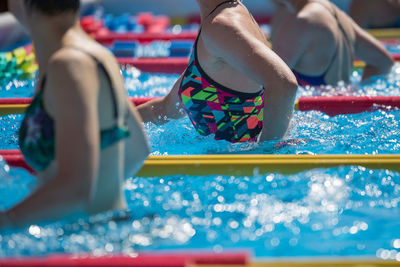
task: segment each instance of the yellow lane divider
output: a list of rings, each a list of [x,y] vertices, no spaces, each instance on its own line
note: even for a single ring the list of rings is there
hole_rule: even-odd
[[[246,176],[253,176],[257,174],[275,173],[288,174],[295,174],[307,170],[318,168],[328,168],[353,165],[373,169],[387,169],[400,172],[400,155],[247,155],[238,154],[234,155],[201,155],[189,156],[185,155],[177,156],[150,156],[142,168],[136,176],[149,177],[159,176],[178,175],[202,176],[209,175]]]
[[[391,28],[387,29],[371,29],[367,31],[376,38],[379,39],[396,39],[400,38],[400,28]]]
[[[25,113],[25,111],[29,104],[7,104],[5,105],[0,105],[0,116],[3,116],[11,114],[20,114]]]

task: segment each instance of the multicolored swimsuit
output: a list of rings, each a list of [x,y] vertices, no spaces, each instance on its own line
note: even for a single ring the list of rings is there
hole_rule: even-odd
[[[45,78],[44,78],[39,91],[36,95],[31,104],[26,110],[25,117],[21,125],[19,133],[19,144],[21,151],[29,165],[37,172],[45,170],[55,158],[56,147],[55,142],[55,122],[45,110],[43,99],[43,94],[45,86]],[[130,133],[126,125],[118,125],[117,121],[114,127],[100,131],[100,142],[101,149],[105,149],[121,140],[130,136]],[[98,67],[104,72],[110,84],[111,92],[114,105],[114,118],[118,121],[119,116],[117,102],[112,81],[103,64],[96,58],[89,54],[97,63]]]
[[[235,91],[226,87],[211,79],[205,72],[200,65],[197,55],[197,45],[201,31],[200,30],[194,45],[192,54],[190,58],[189,64],[183,76],[179,91],[179,97],[183,106],[187,113],[196,131],[201,135],[206,135],[215,134],[215,140],[224,140],[235,143],[236,142],[257,141],[257,138],[263,127],[264,90],[254,93],[246,93]],[[227,1],[222,3],[231,2],[237,1]]]

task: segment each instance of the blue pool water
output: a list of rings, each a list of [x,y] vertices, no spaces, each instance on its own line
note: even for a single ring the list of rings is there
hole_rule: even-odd
[[[247,249],[252,251],[256,257],[321,256],[360,256],[399,259],[400,253],[400,236],[398,219],[400,215],[400,177],[398,173],[382,170],[371,170],[360,167],[345,167],[326,170],[319,169],[288,176],[274,174],[251,177],[229,177],[217,176],[199,177],[177,176],[150,179],[133,177],[125,182],[126,196],[129,203],[129,211],[107,213],[68,222],[59,222],[39,226],[35,225],[22,230],[1,232],[0,237],[0,256],[42,255],[52,252],[105,254],[114,253],[130,254],[140,251],[183,249],[207,249],[218,251],[237,249]],[[8,196],[15,194],[20,198],[22,187],[25,194],[33,185],[32,178],[26,177],[24,179],[4,178],[0,179],[0,191]],[[10,200],[5,204],[3,198],[2,207],[12,204]]]
[[[257,257],[277,256],[363,256],[400,260],[400,174],[385,170],[371,170],[360,167],[337,168],[312,170],[289,176],[274,174],[251,177],[228,177],[218,176],[198,177],[176,176],[148,179],[137,177],[130,177],[124,185],[130,211],[107,213],[77,220],[59,222],[12,231],[0,232],[0,256],[41,255],[52,252],[78,253],[87,252],[97,255],[116,253],[130,254],[137,251],[203,248],[217,251],[242,248],[251,249]],[[296,112],[287,137],[283,142],[277,141],[258,144],[232,144],[197,135],[186,118],[158,126],[147,124],[145,128],[151,142],[153,154],[259,153],[266,154],[389,154],[400,153],[400,110],[382,110],[359,114],[330,117],[318,112]],[[400,79],[400,67],[396,66],[389,77],[364,86],[359,85],[359,73],[354,72],[352,85],[324,88],[301,88],[298,95],[399,95]],[[0,160],[0,209],[5,209],[24,197],[35,185],[34,179],[23,170],[10,169]],[[132,96],[162,96],[168,92],[179,75],[157,75],[143,74],[128,68],[124,73],[128,94]],[[17,149],[17,131],[22,115],[0,117],[0,127],[2,134],[0,149]],[[32,96],[34,81],[8,83],[0,92],[0,97],[21,96]]]
[[[385,46],[390,53],[400,53],[400,43],[396,43],[392,44],[386,44]]]
[[[264,154],[373,154],[397,154],[400,150],[400,110],[392,111],[379,111],[350,115],[342,115],[334,117],[330,117],[319,112],[296,112],[285,140],[260,143],[252,143],[234,144],[224,141],[215,141],[212,136],[200,136],[194,131],[188,118],[172,121],[160,127],[149,123],[144,126],[150,141],[153,155],[196,154],[244,153],[251,154],[257,153]],[[0,127],[4,141],[0,143],[0,149],[18,149],[18,129],[23,115],[12,115],[10,116],[0,117]]]

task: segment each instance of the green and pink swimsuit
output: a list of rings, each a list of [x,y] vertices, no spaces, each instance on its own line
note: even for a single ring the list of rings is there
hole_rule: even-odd
[[[261,131],[263,126],[264,90],[254,93],[245,93],[232,90],[214,81],[204,72],[199,63],[197,56],[197,44],[200,33],[200,31],[195,43],[189,64],[183,76],[179,91],[179,95],[181,102],[197,132],[201,135],[206,135],[215,134],[215,139],[220,140],[225,140],[233,143],[238,142],[257,141],[257,138]]]

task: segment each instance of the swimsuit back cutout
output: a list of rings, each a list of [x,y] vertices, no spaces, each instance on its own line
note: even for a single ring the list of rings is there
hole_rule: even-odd
[[[45,86],[45,82],[46,78],[44,77],[39,90],[32,102],[26,111],[24,120],[22,122],[19,133],[19,147],[27,162],[35,171],[39,172],[45,170],[55,158],[55,123],[52,117],[46,112],[43,101],[43,94]],[[100,130],[100,141],[101,149],[105,149],[121,140],[130,136],[129,130],[126,125],[119,125],[118,120],[119,116],[117,99],[115,93],[115,88],[111,78],[103,64],[95,57],[86,51],[82,51],[92,57],[105,75],[110,85],[113,104],[113,109],[114,117],[116,120],[116,125],[108,129]],[[70,47],[81,51],[81,49],[74,47]]]
[[[195,42],[189,64],[183,76],[178,93],[181,102],[198,134],[203,135],[215,134],[215,140],[224,140],[235,143],[235,142],[256,141],[258,136],[262,129],[263,125],[264,95],[264,90],[254,93],[246,93],[235,91],[226,87],[211,79],[200,66],[197,55],[197,45],[201,32],[201,28]],[[227,1],[223,3],[235,2],[236,1]]]
[[[306,75],[300,73],[294,70],[293,71],[297,79],[298,83],[302,86],[315,86],[328,85],[325,81],[325,76],[328,72],[333,64],[339,51],[339,47],[337,45],[335,53],[330,62],[326,71],[322,74],[318,76],[314,76]],[[333,15],[344,38],[344,44],[347,50],[350,51],[352,50],[352,46],[348,36],[346,32],[343,27],[339,21],[337,10],[333,10],[329,8],[323,4],[319,1],[309,1],[312,2],[317,3],[321,5],[327,9]]]

